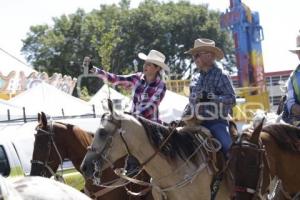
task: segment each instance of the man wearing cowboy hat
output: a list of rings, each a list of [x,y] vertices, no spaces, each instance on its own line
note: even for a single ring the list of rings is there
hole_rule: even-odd
[[[293,125],[298,126],[300,125],[300,63],[294,71],[293,71],[288,80],[286,84],[287,85],[287,89],[286,100],[283,113],[282,118],[284,121]],[[299,32],[296,38],[296,47],[293,48],[289,51],[297,55],[300,61],[300,32]]]
[[[222,50],[215,46],[215,41],[205,38],[195,39],[194,47],[186,52],[187,53],[192,55],[193,61],[195,62],[198,71],[194,75],[190,84],[190,92],[189,103],[184,112],[183,118],[190,117],[191,115],[201,121],[201,124],[210,130],[213,135],[221,144],[221,149],[225,156],[232,143],[228,128],[228,116],[236,102],[235,94],[232,83],[228,75],[216,65],[215,60],[221,60],[224,56]]]
[[[117,75],[110,73],[98,68],[93,66],[90,57],[85,57],[83,62],[83,66],[89,66],[90,71],[99,75],[103,79],[107,80],[115,85],[121,85],[127,88],[133,89],[133,98],[132,113],[138,115],[142,116],[148,119],[156,122],[161,123],[159,116],[159,105],[165,95],[166,90],[166,86],[160,74],[162,70],[169,71],[169,67],[165,63],[165,56],[160,52],[156,50],[151,50],[148,55],[141,53],[137,54],[139,58],[145,61],[143,67],[143,73],[138,72],[130,75]],[[126,168],[127,174],[130,176],[134,175],[138,170],[138,162],[136,158],[132,156],[128,156],[126,160]]]

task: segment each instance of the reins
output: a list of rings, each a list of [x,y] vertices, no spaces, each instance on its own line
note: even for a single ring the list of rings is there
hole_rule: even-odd
[[[172,128],[171,132],[164,140],[155,151],[149,158],[139,165],[141,165],[141,167],[143,167],[148,163],[160,152],[163,147],[169,140],[176,131],[175,131],[177,127],[179,124],[179,123],[174,127]]]

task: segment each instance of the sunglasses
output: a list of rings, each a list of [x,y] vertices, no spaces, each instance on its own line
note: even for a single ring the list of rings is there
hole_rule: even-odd
[[[201,55],[209,54],[209,52],[199,52],[195,54],[194,53],[193,58],[194,60],[198,59]]]

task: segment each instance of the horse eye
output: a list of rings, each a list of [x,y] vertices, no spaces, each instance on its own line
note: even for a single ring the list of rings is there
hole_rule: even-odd
[[[106,138],[108,134],[105,129],[101,128],[103,129],[99,129],[97,133],[98,133],[99,137],[104,138],[105,136]]]

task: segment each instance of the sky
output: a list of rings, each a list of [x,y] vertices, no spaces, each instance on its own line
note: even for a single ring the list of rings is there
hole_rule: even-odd
[[[83,8],[87,13],[93,9],[99,9],[101,4],[114,3],[118,4],[119,0],[31,0],[12,0],[6,1],[2,0],[0,4],[0,68],[9,70],[12,66],[18,66],[23,67],[24,65],[4,53],[3,50],[18,58],[22,62],[29,66],[20,51],[23,44],[21,40],[26,38],[26,35],[29,31],[29,27],[35,25],[48,24],[52,24],[52,17],[59,17],[64,14],[69,14],[73,13],[79,8]],[[299,62],[297,56],[287,51],[291,48],[295,46],[296,36],[300,28],[300,14],[299,10],[300,4],[300,0],[287,0],[283,1],[275,0],[241,0],[253,11],[257,11],[260,16],[260,23],[264,32],[264,39],[262,42],[262,48],[265,72],[279,71],[293,69],[297,66]],[[209,8],[225,12],[229,5],[229,0],[189,0],[194,4],[208,4]],[[131,7],[133,8],[138,6],[141,0],[131,0]],[[163,0],[166,2],[171,0]]]

